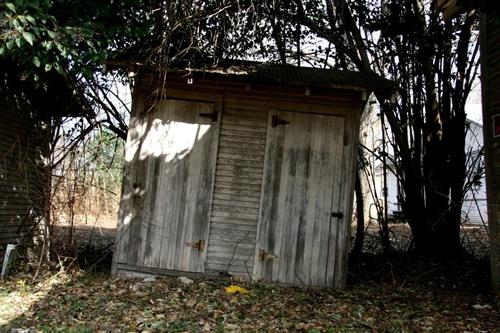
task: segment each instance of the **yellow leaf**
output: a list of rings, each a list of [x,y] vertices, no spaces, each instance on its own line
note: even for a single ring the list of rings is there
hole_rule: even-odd
[[[227,287],[226,288],[226,292],[229,293],[239,293],[244,294],[248,293],[248,289],[247,291],[246,289],[236,285],[231,285]]]

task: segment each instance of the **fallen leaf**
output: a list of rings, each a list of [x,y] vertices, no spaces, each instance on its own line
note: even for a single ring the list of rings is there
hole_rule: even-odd
[[[239,293],[244,294],[248,293],[248,289],[247,291],[245,288],[235,285],[231,285],[227,287],[225,289],[227,293]]]

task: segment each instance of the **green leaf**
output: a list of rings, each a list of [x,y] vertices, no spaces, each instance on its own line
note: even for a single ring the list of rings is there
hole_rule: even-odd
[[[2,46],[0,46],[0,56],[4,54],[5,52],[5,48],[2,44]]]
[[[51,63],[47,63],[46,65],[45,63],[45,71],[47,72],[51,70],[52,69],[52,65]]]
[[[57,72],[62,74],[63,72],[62,67],[58,64],[60,63],[55,63],[53,66],[54,68]]]
[[[41,63],[40,59],[36,56],[33,58],[33,63],[36,67],[40,67]]]
[[[24,33],[23,31],[23,35],[22,33],[24,39],[31,45],[33,45],[33,44],[35,37],[31,32],[29,32],[25,31]]]
[[[43,40],[42,45],[47,51],[51,50],[53,46],[53,42],[45,41],[44,42]]]
[[[57,32],[49,30],[47,30],[47,32],[50,38],[53,38],[57,37],[58,33],[57,35]]]
[[[33,24],[37,23],[36,22],[35,18],[31,16],[27,15],[26,18],[26,20]]]
[[[15,5],[12,3],[6,3],[5,5],[12,13],[16,13]]]
[[[26,17],[22,15],[18,15],[17,18],[17,19],[23,23],[25,26],[27,23]]]

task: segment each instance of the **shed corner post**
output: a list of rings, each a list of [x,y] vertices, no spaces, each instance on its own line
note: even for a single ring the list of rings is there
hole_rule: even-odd
[[[335,276],[333,288],[342,289],[346,286],[347,280],[348,265],[350,242],[351,227],[352,219],[351,221],[354,198],[354,186],[356,174],[357,159],[358,157],[357,151],[359,143],[360,119],[368,101],[369,92],[364,91],[361,95],[360,99],[354,102],[352,115],[350,117],[349,124],[345,130],[351,132],[346,141],[349,150],[350,158],[349,162],[351,167],[347,168],[349,174],[345,176],[348,181],[348,185],[346,188],[347,199],[345,201],[346,206],[345,209],[346,214],[345,215],[343,229],[344,227],[343,239],[340,244],[344,244],[337,259],[337,263],[335,266]]]

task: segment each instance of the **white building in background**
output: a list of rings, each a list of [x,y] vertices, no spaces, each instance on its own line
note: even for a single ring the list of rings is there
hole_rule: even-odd
[[[382,210],[384,205],[384,197],[383,193],[384,183],[384,168],[379,156],[382,149],[382,130],[380,118],[377,112],[366,113],[361,126],[361,143],[364,147],[365,157],[368,164],[368,172],[362,173],[362,179],[364,196],[365,222],[377,220],[377,201]],[[487,223],[486,187],[482,178],[479,183],[466,192],[462,208],[462,223],[478,224]],[[386,146],[386,151],[388,155],[386,172],[387,184],[387,211],[389,220],[396,220],[402,213],[401,198],[403,194],[401,187],[394,170],[394,166],[391,160],[394,156],[392,145],[388,142],[391,138],[389,133]],[[482,125],[475,121],[468,119],[469,127],[466,137],[465,152],[469,155],[467,169],[476,168],[483,164],[483,156],[478,157],[483,146],[483,140]],[[389,128],[387,122],[385,127]]]
[[[487,223],[487,212],[486,187],[483,176],[479,183],[466,192],[462,207],[462,216],[463,222],[477,224]],[[479,156],[483,145],[483,125],[469,119],[469,128],[466,137],[465,149],[469,156],[467,166],[469,169],[473,168],[484,167],[484,156]]]

